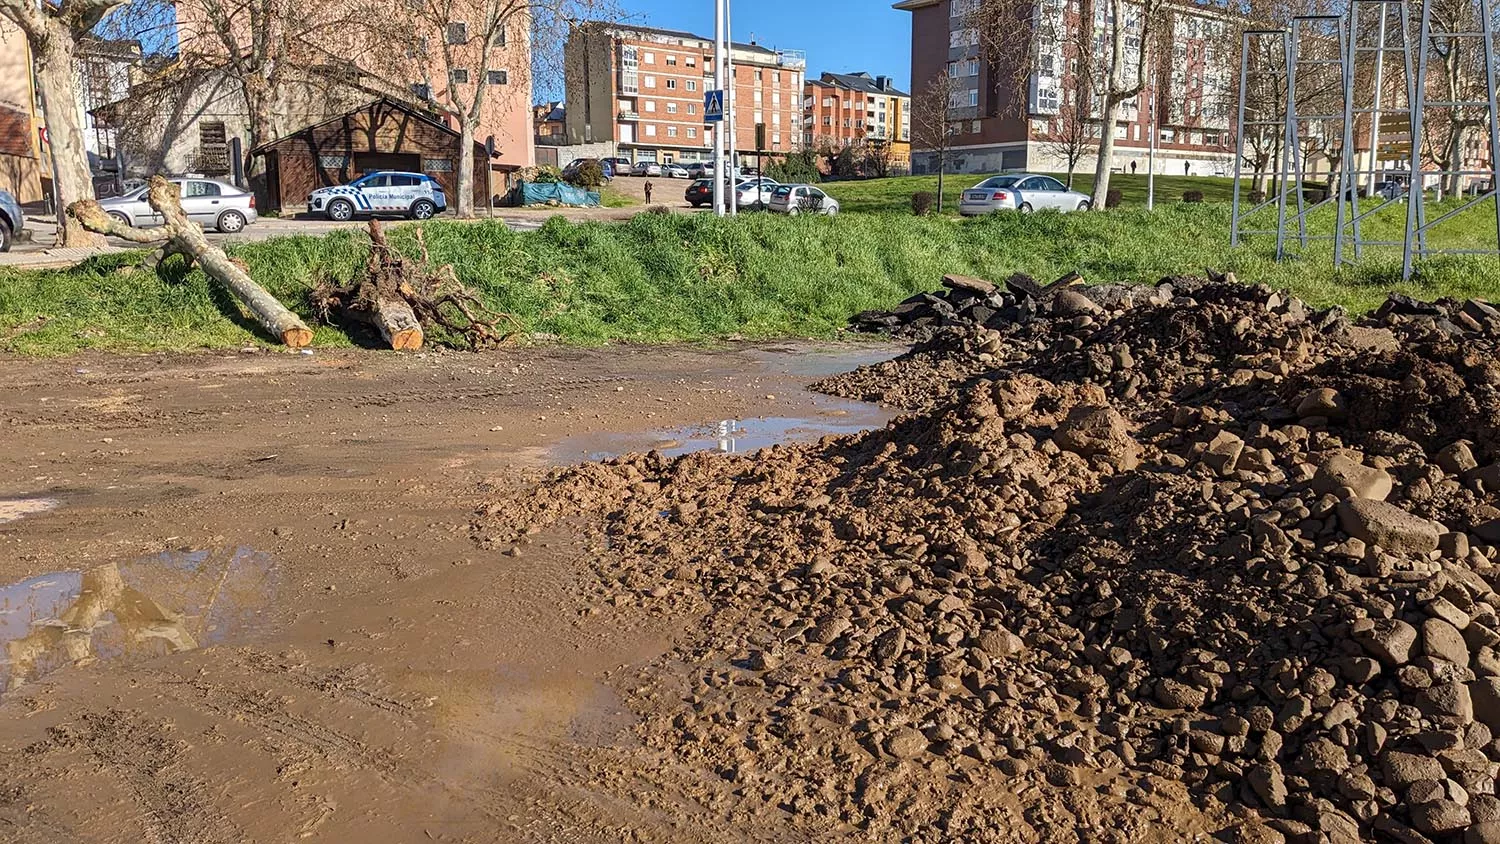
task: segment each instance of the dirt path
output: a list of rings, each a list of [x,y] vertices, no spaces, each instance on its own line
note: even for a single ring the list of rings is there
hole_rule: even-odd
[[[5,362],[0,374],[0,581],[0,632],[8,653],[0,672],[0,839],[21,842],[471,841],[774,840],[775,824],[734,825],[664,793],[628,798],[630,782],[599,787],[595,762],[621,752],[632,718],[610,691],[609,679],[660,653],[687,619],[665,617],[623,631],[575,609],[578,546],[563,533],[539,533],[517,551],[481,551],[468,536],[468,522],[485,483],[510,483],[553,462],[627,448],[743,447],[788,431],[805,436],[878,422],[882,414],[800,391],[817,377],[895,352],[887,347],[760,346],[719,350],[516,351],[489,355],[376,356],[364,354],[151,356]],[[708,427],[663,435],[659,428],[703,422]],[[718,426],[725,417],[766,419]]]

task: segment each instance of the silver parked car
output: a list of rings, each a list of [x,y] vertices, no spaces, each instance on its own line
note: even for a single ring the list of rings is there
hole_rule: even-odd
[[[1091,207],[1090,197],[1083,193],[1067,189],[1060,181],[1046,175],[1021,173],[996,176],[964,191],[961,196],[959,208],[960,214],[967,216],[983,215],[1002,210],[1017,210],[1023,213],[1044,210],[1056,210],[1060,212],[1085,211]]]
[[[736,187],[737,196],[739,207],[750,209],[764,209],[769,207],[775,190],[779,183],[767,177],[748,177],[740,181]]]
[[[675,164],[667,163],[661,165],[662,176],[666,178],[681,179],[686,179],[690,177],[688,170],[682,166]]]
[[[168,180],[179,186],[182,207],[187,216],[204,227],[228,234],[237,233],[258,219],[253,195],[225,182],[191,177],[177,177]],[[126,224],[142,228],[162,225],[164,221],[147,203],[147,187],[141,187],[120,196],[102,200],[98,203],[109,215]]]
[[[768,208],[771,212],[797,215],[801,213],[835,215],[841,210],[838,201],[818,188],[808,185],[784,185],[778,185],[772,190]]]
[[[662,165],[655,162],[646,161],[636,162],[631,171],[631,175],[646,177],[662,177]]]

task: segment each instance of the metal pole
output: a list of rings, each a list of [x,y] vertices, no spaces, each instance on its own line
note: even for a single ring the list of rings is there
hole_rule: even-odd
[[[713,157],[714,164],[713,185],[713,207],[716,216],[723,216],[725,211],[724,183],[725,173],[723,151],[725,122],[722,115],[714,127],[715,143]],[[725,59],[727,52],[724,47],[725,31],[725,16],[727,0],[715,0],[714,89],[719,92],[724,91]]]
[[[1412,143],[1409,161],[1409,178],[1407,201],[1407,222],[1403,245],[1403,280],[1410,280],[1414,261],[1413,242],[1420,234],[1420,217],[1424,196],[1421,176],[1420,141],[1424,114],[1428,45],[1430,37],[1430,0],[1423,0],[1422,4],[1415,85],[1411,90],[1413,98],[1410,102]]]
[[[1336,224],[1334,258],[1336,267],[1341,265],[1343,261],[1346,210],[1344,198],[1347,191],[1351,199],[1357,227],[1358,202],[1357,169],[1355,158],[1353,123],[1354,95],[1353,73],[1356,54],[1354,49],[1355,41],[1353,34],[1355,28],[1342,18],[1337,22],[1343,87],[1343,119],[1341,143],[1343,150],[1340,171],[1335,181],[1336,197]],[[1357,18],[1357,6],[1351,5],[1350,18]]]
[[[1293,100],[1295,90],[1294,81],[1295,43],[1299,32],[1297,23],[1294,19],[1291,24],[1290,35],[1283,43],[1283,57],[1285,62],[1286,78],[1285,88],[1286,96],[1283,112],[1283,150],[1281,154],[1277,204],[1276,260],[1281,261],[1285,256],[1284,244],[1287,208],[1287,183],[1291,175],[1291,165],[1295,158],[1295,122]]]
[[[1153,210],[1154,206],[1154,171],[1159,135],[1159,116],[1155,99],[1155,91],[1153,90],[1150,98],[1151,118],[1151,133],[1148,156],[1148,189],[1146,206],[1148,211]]]
[[[1487,89],[1488,123],[1490,138],[1490,164],[1492,172],[1491,181],[1488,189],[1490,193],[1495,193],[1500,186],[1495,183],[1500,177],[1500,131],[1496,122],[1500,117],[1500,113],[1497,109],[1496,59],[1494,47],[1492,10],[1493,0],[1481,0],[1482,26]],[[1500,195],[1496,200],[1497,247],[1500,247]],[[1464,169],[1462,156],[1459,158],[1458,169]]]
[[[723,0],[725,9],[726,75],[725,108],[726,133],[728,156],[728,169],[731,173],[727,198],[728,212],[731,216],[736,216],[738,211],[737,171],[736,146],[736,71],[732,54],[732,17],[730,0]]]
[[[1378,4],[1380,16],[1378,31],[1378,43],[1375,51],[1374,90],[1374,97],[1372,105],[1370,134],[1370,177],[1366,187],[1366,196],[1373,199],[1375,195],[1376,176],[1379,162],[1378,153],[1379,131],[1381,116],[1380,112],[1382,96],[1383,80],[1384,51],[1387,38],[1386,25],[1388,6],[1384,0]]]
[[[1242,47],[1239,80],[1239,89],[1236,131],[1236,152],[1234,166],[1234,185],[1232,195],[1231,247],[1238,247],[1240,238],[1240,199],[1245,143],[1244,133],[1245,129],[1246,92],[1251,34],[1245,31],[1242,35]]]

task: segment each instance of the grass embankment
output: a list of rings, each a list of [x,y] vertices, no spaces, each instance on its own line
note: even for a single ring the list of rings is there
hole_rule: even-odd
[[[924,191],[936,194],[938,178],[932,175],[827,183],[820,186],[839,201],[844,211],[872,213],[887,212],[910,213],[912,194]],[[1158,204],[1179,201],[1186,190],[1202,191],[1205,202],[1230,201],[1233,185],[1232,178],[1158,175],[1156,179],[1156,200]],[[1112,188],[1120,190],[1122,205],[1145,205],[1147,193],[1147,178],[1142,172],[1135,175],[1113,174],[1110,183]],[[944,179],[944,209],[947,214],[956,215],[960,192],[981,182],[991,175],[966,175],[948,174]],[[1073,189],[1085,193],[1092,191],[1093,173],[1078,172],[1074,176]],[[1066,183],[1066,174],[1054,173],[1053,176]]]
[[[453,263],[461,280],[476,289],[494,308],[515,314],[528,331],[552,333],[570,343],[697,341],[737,335],[753,338],[833,335],[855,311],[892,305],[916,291],[935,288],[941,275],[952,271],[1000,279],[1018,269],[1047,281],[1075,268],[1091,281],[1154,281],[1164,275],[1198,273],[1204,265],[1236,271],[1241,279],[1287,287],[1316,305],[1343,304],[1357,311],[1376,306],[1391,288],[1430,298],[1440,295],[1500,297],[1500,261],[1490,258],[1437,258],[1424,264],[1419,282],[1399,284],[1399,258],[1393,250],[1369,254],[1356,266],[1333,272],[1329,244],[1313,242],[1304,258],[1276,263],[1265,236],[1230,250],[1227,205],[1168,203],[1152,214],[1133,207],[1095,214],[1007,214],[968,220],[853,214],[830,218],[747,215],[726,221],[706,215],[641,215],[619,224],[571,223],[556,217],[536,232],[513,232],[498,223],[430,222],[425,229],[434,260]],[[195,271],[174,279],[126,267],[129,259],[114,254],[66,271],[0,271],[0,351],[54,355],[89,348],[120,350],[227,348],[269,342],[207,278]],[[318,278],[350,279],[365,258],[366,236],[350,229],[322,237],[286,237],[232,249],[270,291],[310,320],[305,295]],[[1493,216],[1476,211],[1459,218],[1446,242],[1494,243]],[[350,337],[338,327],[317,326],[316,346],[348,346]],[[1393,216],[1369,222],[1374,236],[1395,236],[1401,229]],[[396,248],[413,252],[413,227],[392,228]]]

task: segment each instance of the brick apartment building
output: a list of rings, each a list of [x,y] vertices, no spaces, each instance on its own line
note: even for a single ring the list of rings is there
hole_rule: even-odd
[[[634,161],[687,162],[710,159],[712,155],[714,125],[703,123],[704,92],[714,87],[713,39],[681,31],[590,23],[576,28],[565,45],[566,139],[568,144],[614,144],[620,155]],[[775,50],[753,43],[733,45],[736,135],[733,149],[745,159],[758,153],[756,125],[764,125],[763,152],[768,155],[782,155],[799,147],[802,134],[802,93],[806,62],[801,51]]]
[[[991,62],[981,55],[979,36],[970,18],[979,0],[901,0],[893,8],[912,12],[913,94],[918,97],[946,70],[958,87],[950,92],[948,116],[958,130],[949,167],[959,172],[991,172],[1004,169],[1066,170],[1056,146],[1073,108],[1080,119],[1098,121],[1100,102],[1076,76],[1077,58],[1074,51],[1080,26],[1093,25],[1094,56],[1106,54],[1106,3],[1075,0],[1038,0],[1030,31],[1016,37],[1031,40],[1031,68],[1016,67],[1021,57]],[[1146,89],[1126,106],[1114,131],[1117,141],[1112,166],[1118,171],[1145,171],[1151,131],[1151,108],[1156,107],[1159,130],[1157,173],[1229,176],[1234,158],[1232,80],[1237,71],[1238,24],[1227,15],[1206,7],[1182,4],[1170,11],[1170,55],[1157,55]],[[931,153],[924,153],[919,142],[913,152],[913,171],[926,172],[933,168]],[[1079,163],[1079,169],[1092,170],[1095,158],[1091,152]]]
[[[906,170],[910,164],[911,130],[910,95],[897,89],[890,77],[859,72],[852,74],[823,73],[818,79],[808,79],[804,92],[804,116],[803,145],[810,149],[843,148],[863,141],[888,142],[892,151],[892,166]]]

